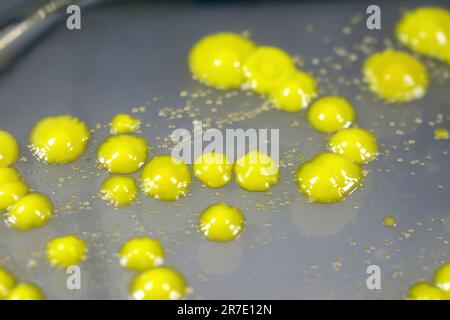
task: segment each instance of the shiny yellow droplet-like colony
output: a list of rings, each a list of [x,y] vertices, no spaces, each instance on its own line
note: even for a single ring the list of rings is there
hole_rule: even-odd
[[[266,154],[258,151],[251,151],[237,160],[234,169],[236,181],[240,187],[249,191],[266,191],[273,185],[277,184],[279,180],[279,166],[276,161]]]
[[[175,200],[186,195],[188,189],[191,182],[189,167],[180,159],[175,158],[169,155],[165,155],[163,156],[156,156],[146,164],[142,171],[141,178],[141,187],[146,195],[160,200],[171,201]]]
[[[412,11],[408,11],[398,23],[396,27],[396,35],[398,39],[412,49],[419,53],[440,59],[450,64],[450,11],[441,8],[433,7],[423,7]]]
[[[18,171],[14,168],[5,167],[7,168],[0,168],[0,211],[7,209],[22,197],[28,193],[29,189],[28,185],[22,178]]]
[[[31,193],[24,196],[12,205],[9,209],[6,216],[6,221],[11,228],[19,230],[29,230],[35,228],[41,227],[47,223],[52,218],[54,211],[53,205],[50,199],[45,195],[38,193]]]
[[[449,300],[450,298],[450,262],[447,262],[438,268],[435,272],[433,279],[434,284],[439,288],[447,293]]]
[[[347,196],[362,184],[363,178],[363,173],[361,167],[347,158],[338,154],[328,153],[323,153],[316,156],[310,160],[300,165],[296,173],[296,182],[300,192],[308,198],[312,202],[318,202],[325,203],[342,201]]]
[[[188,288],[184,276],[174,269],[169,267],[161,267],[163,266],[153,268],[138,274],[133,279],[130,288],[132,297],[137,300],[178,300],[182,299],[186,296]]]
[[[374,160],[378,154],[378,146],[376,138],[373,134],[366,130],[358,128],[349,128],[339,131],[330,138],[328,145],[329,150],[335,153],[340,154],[357,163],[364,164]]]
[[[353,107],[347,99],[337,96],[327,96],[319,99],[312,104],[308,110],[307,114],[307,118],[312,127],[320,132],[329,133],[337,131],[341,129],[346,128],[352,124],[356,115]]]
[[[233,165],[230,161],[226,156],[227,155],[220,153],[213,152],[200,155],[194,162],[193,167],[194,175],[207,186],[213,188],[217,188],[222,187],[229,183],[232,177],[232,171]]]
[[[126,134],[117,135],[109,137],[103,142],[102,142],[97,151],[97,162],[110,173],[125,174],[130,174],[136,172],[145,162],[148,156],[149,146],[145,138]]]
[[[136,182],[133,177],[123,176],[110,176],[105,179],[102,183],[100,187],[100,193],[102,198],[110,202],[116,206],[121,207],[129,205],[134,201],[137,195],[138,189]]]
[[[429,83],[427,71],[425,67],[421,62],[405,52],[390,50],[385,51],[373,54],[365,61],[363,71],[365,80],[368,84],[370,89],[381,98],[393,102],[404,102],[418,99],[424,96],[426,92]]]
[[[206,239],[219,242],[228,242],[237,238],[243,230],[245,223],[245,217],[241,211],[222,202],[211,206],[206,209],[200,214],[199,221],[199,227],[200,231]]]
[[[8,167],[15,164],[18,158],[19,154],[19,146],[15,138],[9,133],[0,129],[0,168],[4,167]]]
[[[449,139],[450,135],[448,130],[444,128],[436,128],[434,132],[434,139],[437,140],[445,140]]]
[[[16,284],[16,280],[14,276],[12,274],[5,270],[0,267],[0,300],[4,300],[5,299]]]
[[[81,263],[85,258],[87,253],[87,245],[85,240],[79,238],[74,235],[67,235],[69,236],[59,237],[55,238],[49,241],[46,248],[46,254],[47,258],[51,265],[66,268],[73,265],[77,265]]]
[[[162,265],[165,257],[165,252],[163,247],[159,241],[157,240],[146,237],[137,237],[129,240],[122,246],[119,253],[120,257],[120,264],[126,268],[131,270],[142,271]]]
[[[243,83],[245,78],[242,70],[242,66],[250,53],[254,51],[255,47],[253,42],[239,35],[231,33],[217,33],[203,38],[193,46],[190,52],[188,60],[190,69],[195,78],[207,85],[215,87],[219,89],[224,89],[239,88]]]
[[[83,154],[86,149],[88,141],[90,137],[90,131],[84,122],[75,117],[67,115],[62,115],[58,116],[52,116],[44,118],[36,123],[32,129],[30,135],[30,148],[33,154],[40,160],[50,164],[64,164],[73,161]]]
[[[397,220],[394,216],[390,215],[388,215],[383,217],[383,225],[388,228],[393,228],[397,226]]]
[[[409,290],[408,297],[406,297],[410,300],[444,300],[448,299],[446,292],[435,286],[426,282],[418,282],[412,286]]]
[[[252,52],[244,63],[243,69],[246,80],[245,87],[253,90],[259,93],[268,93],[281,83],[286,83],[286,82],[296,70],[293,60],[287,53],[280,49],[273,47],[261,46]]]
[[[112,118],[110,125],[111,129],[110,130],[112,134],[119,134],[130,133],[134,132],[138,130],[141,123],[139,119],[134,118],[131,116],[127,114],[118,114]]]
[[[12,289],[6,298],[6,300],[43,300],[46,298],[45,297],[40,288],[33,284],[24,282],[20,283]]]
[[[296,71],[284,81],[274,86],[269,92],[269,96],[277,108],[285,111],[292,112],[299,111],[307,107],[310,103],[317,95],[317,84],[315,79],[307,73],[300,71]]]

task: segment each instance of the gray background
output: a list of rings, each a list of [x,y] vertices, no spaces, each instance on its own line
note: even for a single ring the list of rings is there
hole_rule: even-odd
[[[123,242],[134,235],[147,235],[161,239],[167,251],[166,264],[176,267],[184,274],[194,291],[189,298],[227,299],[232,298],[272,299],[349,298],[354,299],[403,298],[410,284],[422,279],[430,280],[436,267],[449,259],[449,141],[433,141],[435,127],[449,127],[449,66],[421,56],[430,71],[431,83],[425,99],[401,105],[386,104],[376,99],[361,83],[361,66],[367,53],[392,45],[404,49],[393,39],[393,26],[406,7],[399,1],[382,1],[382,31],[370,31],[365,28],[365,20],[351,19],[358,14],[363,17],[368,4],[360,1],[330,2],[312,2],[251,5],[223,4],[206,5],[188,4],[150,5],[146,4],[101,8],[82,14],[82,31],[68,31],[63,22],[0,79],[0,128],[11,132],[21,141],[23,159],[18,165],[32,187],[51,196],[59,213],[46,227],[25,233],[12,230],[0,223],[0,257],[3,265],[21,280],[38,283],[50,299],[126,299],[132,272],[120,268],[115,254]],[[234,182],[219,190],[205,189],[195,178],[188,196],[172,204],[140,197],[138,204],[117,211],[98,198],[96,189],[106,174],[95,166],[94,152],[100,141],[107,136],[107,129],[96,130],[86,155],[73,164],[56,167],[39,164],[26,149],[29,128],[45,115],[68,113],[78,116],[94,128],[97,123],[106,125],[112,116],[145,105],[146,112],[136,114],[146,125],[141,132],[153,146],[152,155],[169,152],[163,142],[175,127],[191,128],[192,119],[210,120],[212,128],[224,123],[224,128],[281,128],[282,181],[268,193],[251,193],[240,190]],[[364,167],[369,171],[364,186],[342,203],[326,205],[310,204],[298,194],[292,173],[299,164],[325,148],[325,136],[311,130],[302,113],[292,114],[261,108],[262,98],[239,92],[229,98],[192,80],[185,62],[189,49],[201,36],[224,30],[237,32],[248,31],[257,44],[279,46],[299,58],[301,68],[318,76],[322,95],[337,94],[345,96],[355,104],[359,125],[373,131],[378,137],[382,151],[378,160]],[[74,232],[89,242],[89,259],[82,264],[83,289],[71,291],[65,288],[66,272],[49,267],[42,253],[49,238]],[[227,244],[209,243],[197,231],[197,214],[208,205],[222,200],[241,207],[247,218],[246,229],[237,241]],[[382,271],[382,290],[366,289],[366,266],[378,264]],[[394,214],[398,220],[397,228],[387,229],[381,223],[383,215]],[[172,120],[159,113],[166,106],[178,111],[182,118]],[[408,8],[419,6],[423,1],[408,1]],[[238,112],[228,123],[223,119],[232,112]],[[2,1],[0,10],[16,1]],[[447,7],[449,2],[426,1]],[[182,111],[190,100],[193,108]],[[188,97],[179,96],[182,91],[187,91]],[[191,97],[201,91],[205,96]]]

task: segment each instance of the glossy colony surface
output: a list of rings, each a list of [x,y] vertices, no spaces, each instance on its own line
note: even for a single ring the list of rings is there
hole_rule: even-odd
[[[130,287],[132,297],[137,300],[178,300],[182,299],[186,296],[188,287],[187,288],[187,283],[183,275],[176,270],[170,267],[161,266],[149,269],[138,274],[133,277]]]
[[[240,235],[244,228],[245,222],[245,217],[242,212],[238,209],[222,202],[206,208],[200,215],[199,220],[199,227],[200,231],[206,239],[219,242],[228,242],[234,240]]]
[[[30,134],[30,148],[34,155],[41,161],[51,164],[63,164],[74,161],[85,152],[91,134],[86,124],[78,118],[68,115],[59,115],[46,117],[38,121],[33,127]]]
[[[147,196],[160,200],[171,201],[175,200],[186,195],[191,182],[191,178],[189,168],[181,159],[177,159],[169,155],[162,156],[155,156],[146,164],[141,173],[141,188]]]
[[[389,50],[372,54],[364,63],[363,73],[366,81],[373,92],[381,98],[391,102],[405,102],[415,100],[423,97],[427,90],[429,82],[427,70],[423,64],[417,59],[405,52]]]
[[[324,202],[324,203],[341,201],[362,184],[364,176],[360,166],[343,156],[331,153],[322,153],[299,166],[296,173],[296,182],[301,193],[305,195],[311,202]]]
[[[165,254],[164,248],[158,240],[153,239],[146,237],[135,237],[124,243],[119,252],[120,260],[120,264],[124,267],[131,270],[142,271],[161,265],[164,262]]]
[[[74,235],[66,235],[68,236],[59,237],[51,239],[47,244],[46,249],[46,254],[47,258],[51,265],[55,266],[60,267],[68,268],[69,266],[76,265],[80,264],[86,257],[87,251],[87,244],[85,240],[81,239]]]
[[[450,64],[450,11],[436,7],[424,7],[413,10],[408,10],[396,26],[395,33],[398,40],[403,43],[416,52],[442,60]]]

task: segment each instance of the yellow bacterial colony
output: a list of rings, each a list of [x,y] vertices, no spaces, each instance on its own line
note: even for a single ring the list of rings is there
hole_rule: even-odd
[[[418,99],[424,96],[426,92],[429,83],[427,70],[421,62],[407,53],[393,50],[385,50],[385,51],[373,54],[365,61],[363,71],[365,79],[371,90],[381,98],[393,102],[404,102]]]
[[[303,194],[312,202],[322,202],[324,203],[341,201],[363,183],[363,173],[361,167],[357,164],[348,159],[343,156],[331,153],[323,153],[316,156],[312,159],[304,163],[297,169],[296,180],[299,190]]]
[[[308,110],[307,114],[307,118],[312,127],[320,132],[329,133],[337,131],[341,129],[346,128],[352,124],[356,116],[354,109],[348,100],[342,97],[334,96],[327,96],[319,99],[312,104]]]
[[[16,284],[16,279],[12,274],[0,267],[0,300],[5,300],[8,295],[9,294]]]
[[[14,229],[21,230],[23,231],[41,227],[47,223],[52,218],[54,211],[53,205],[50,199],[44,195],[36,192],[25,195],[11,206],[7,213],[7,223]]]
[[[75,117],[67,115],[62,115],[58,116],[52,116],[44,118],[35,124],[30,133],[30,148],[34,155],[40,160],[50,164],[64,164],[73,161],[83,154],[86,149],[90,136],[90,131],[84,122]]]
[[[412,11],[408,11],[398,23],[396,27],[396,35],[399,40],[413,50],[419,53],[440,59],[450,64],[450,12],[444,9],[431,7],[424,7]]]
[[[449,139],[450,135],[448,130],[444,128],[436,128],[434,132],[434,139],[437,140],[445,140]]]
[[[194,161],[193,168],[194,175],[207,186],[213,188],[217,188],[222,187],[229,183],[232,177],[232,173],[233,165],[224,154],[220,153],[213,152],[211,153],[206,153],[201,155]]]
[[[0,168],[0,211],[6,210],[8,208],[12,205],[22,197],[28,193],[29,189],[28,185],[22,178],[18,171],[14,168]]]
[[[135,132],[139,129],[140,123],[141,123],[139,119],[134,118],[131,116],[127,114],[118,114],[112,118],[110,125],[110,130],[112,134],[118,134],[131,133]]]
[[[24,282],[25,283],[20,283],[11,290],[6,298],[6,300],[44,300],[45,298],[40,288],[33,284]]]
[[[388,215],[383,217],[383,225],[388,228],[393,228],[397,226],[397,220],[394,216],[390,215]]]
[[[172,201],[177,199],[186,195],[188,189],[191,182],[191,178],[189,168],[181,159],[177,159],[169,155],[163,156],[156,156],[149,162],[145,166],[142,171],[141,178],[141,185],[142,189],[146,195],[161,200]]]
[[[15,164],[18,158],[19,154],[19,146],[15,138],[9,133],[0,129],[0,168],[4,167],[8,167]]]
[[[376,138],[373,134],[366,130],[358,128],[350,128],[348,129],[344,129],[338,132],[331,137],[328,144],[329,150],[335,153],[340,154],[357,163],[364,164],[374,160],[378,154],[378,146]]]
[[[287,81],[290,76],[295,72],[295,66],[291,57],[281,49],[273,47],[259,47],[251,53],[245,62],[243,68],[244,73],[247,80],[245,86],[259,93],[266,93],[275,88],[280,83]]]
[[[266,154],[258,151],[251,151],[237,160],[234,169],[236,181],[240,187],[249,191],[266,191],[273,185],[277,184],[279,180],[279,167],[276,161]]]
[[[299,111],[307,107],[310,103],[317,95],[317,84],[315,79],[307,73],[300,71],[295,71],[290,77],[276,85],[269,92],[269,96],[277,108],[285,111],[292,112]]]
[[[187,283],[183,276],[175,269],[168,267],[155,267],[134,276],[130,288],[132,297],[137,300],[178,300],[182,299],[186,296],[188,287],[187,288]]]
[[[450,262],[447,262],[438,268],[435,273],[433,279],[434,284],[449,295],[448,297],[450,298]]]
[[[59,237],[55,238],[49,241],[46,248],[46,254],[47,258],[51,265],[66,268],[73,265],[77,265],[81,263],[85,258],[87,253],[87,245],[85,240],[80,239],[74,235],[67,235],[69,236]]]
[[[119,253],[120,257],[120,264],[126,268],[131,270],[142,271],[159,266],[164,262],[165,254],[164,248],[158,240],[153,239],[146,237],[137,237],[129,240],[122,246]]]
[[[249,40],[239,35],[231,33],[218,33],[205,37],[197,42],[191,50],[188,60],[190,69],[196,79],[208,85],[221,89],[239,88],[243,83],[245,78],[241,67],[249,55],[255,50],[255,45]]]
[[[105,179],[102,183],[100,187],[100,193],[102,198],[110,202],[116,206],[121,207],[129,205],[134,201],[137,195],[138,189],[136,182],[133,177],[123,176],[110,176]]]
[[[125,174],[130,174],[136,172],[145,162],[148,156],[149,146],[145,138],[126,134],[122,134],[109,137],[103,142],[102,142],[97,151],[97,162],[110,173]]]
[[[245,216],[236,208],[222,202],[217,204],[216,204],[209,207],[202,212],[199,218],[199,228],[204,237],[211,241],[224,242],[228,242],[237,238],[243,230],[245,223]]]

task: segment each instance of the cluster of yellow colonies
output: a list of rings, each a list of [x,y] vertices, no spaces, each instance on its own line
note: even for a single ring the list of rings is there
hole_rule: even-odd
[[[426,282],[419,282],[413,285],[409,290],[408,296],[407,298],[411,300],[450,300],[450,262],[447,262],[438,268],[435,272],[433,278],[433,284]]]
[[[43,226],[53,217],[54,209],[52,201],[45,195],[35,192],[29,193],[30,188],[15,168],[10,166],[15,164],[19,155],[19,147],[14,137],[6,132],[0,131],[0,190],[0,210],[7,210],[5,217],[8,225],[17,230],[28,230]],[[84,152],[90,135],[86,125],[77,118],[69,116],[53,116],[44,118],[35,124],[30,133],[30,149],[38,159],[49,164],[62,164],[74,161]],[[86,252],[86,243],[74,236],[68,236],[54,239],[48,243],[46,252],[49,262],[53,265],[64,267],[77,264],[83,260]],[[5,270],[0,269],[0,299],[29,300],[37,300],[44,299],[44,295],[39,288],[30,283],[16,283],[15,278]]]
[[[192,48],[189,57],[189,66],[195,78],[208,85],[221,89],[239,88],[250,89],[256,92],[267,95],[277,108],[290,112],[299,111],[307,107],[317,95],[316,80],[309,75],[296,69],[292,58],[285,52],[280,49],[271,47],[258,47],[248,39],[239,35],[230,33],[218,33],[203,38]],[[359,164],[368,162],[374,159],[379,151],[375,137],[368,131],[356,128],[348,128],[354,121],[356,115],[353,107],[346,99],[336,96],[318,98],[308,109],[307,118],[313,128],[324,133],[338,132],[329,140],[329,150],[333,153],[324,153],[301,165],[297,171],[296,180],[300,190],[312,202],[334,202],[342,200],[362,183],[363,175]],[[255,177],[253,171],[241,170],[248,165],[241,166],[242,162],[252,162],[252,158],[260,155],[251,152],[243,159],[237,161],[235,171],[237,183],[249,191],[266,191],[270,185],[277,183],[278,175],[269,175],[270,179]],[[194,163],[194,171],[199,178],[209,186],[216,187],[213,183],[205,180],[201,171],[196,169]],[[229,178],[230,167],[222,166],[223,183]],[[207,160],[224,163],[227,159],[222,155],[214,155],[216,159],[211,159],[211,154]],[[244,179],[251,181],[252,185],[248,185]]]
[[[147,196],[164,201],[174,201],[186,195],[191,182],[190,168],[181,160],[168,155],[155,156],[145,164],[150,147],[144,138],[129,134],[131,125],[122,125],[126,131],[115,128],[117,116],[111,121],[112,135],[99,145],[97,152],[98,163],[113,174],[133,174],[142,167],[141,178],[141,188]],[[174,269],[161,266],[164,256],[164,251],[158,241],[147,238],[136,238],[131,240],[122,247],[120,254],[120,260],[123,267],[142,272],[134,277],[130,290],[134,299],[177,299],[185,296],[187,286],[183,277]],[[213,188],[223,187],[231,181],[233,168],[238,185],[247,190],[254,191],[264,191],[269,189],[271,185],[278,183],[279,171],[277,163],[265,154],[254,151],[245,155],[234,164],[223,154],[213,152],[200,155],[194,162],[193,167],[194,175],[207,186]],[[234,240],[240,235],[244,227],[246,217],[237,209],[222,202],[209,207],[202,212],[199,218],[199,230],[208,240],[223,242]],[[133,178],[128,176],[110,176],[102,183],[100,191],[103,197],[118,206],[130,205],[137,194],[137,187]],[[136,120],[121,114],[121,123],[129,123]]]
[[[429,83],[428,76],[425,66],[417,59],[407,53],[393,50],[388,50],[373,55],[364,63],[364,77],[370,89],[380,97],[388,101],[397,102],[402,102],[409,101],[421,98],[426,92]],[[444,9],[431,7],[423,7],[415,10],[406,12],[402,18],[397,24],[395,30],[395,34],[398,40],[415,52],[436,58],[450,64],[450,12]]]
[[[40,288],[34,284],[27,282],[17,282],[15,276],[4,269],[0,266],[0,300],[42,300],[45,298]]]
[[[250,191],[259,192],[268,190],[273,185],[277,184],[279,180],[279,167],[277,162],[265,153],[255,151],[251,151],[238,159],[234,165],[224,154],[212,152],[200,155],[194,162],[193,167],[194,175],[207,186],[213,188],[223,187],[231,180],[233,168],[236,182],[241,188]],[[245,216],[236,208],[222,202],[220,202],[209,207],[202,212],[199,219],[199,228],[204,237],[211,241],[226,242],[236,239],[241,233],[245,224]]]
[[[317,87],[315,79],[307,73],[296,68],[293,58],[284,51],[276,47],[264,46],[257,47],[251,40],[237,34],[223,32],[207,36],[194,45],[190,52],[188,60],[190,69],[196,79],[210,86],[220,89],[234,89],[239,88],[250,89],[260,94],[267,95],[273,102],[276,107],[291,112],[298,111],[307,106],[317,94]]]
[[[190,183],[190,173],[188,167],[183,163],[169,156],[155,156],[144,166],[148,157],[150,146],[145,138],[133,134],[139,129],[140,120],[125,114],[119,114],[112,119],[110,125],[112,135],[102,142],[97,151],[97,159],[99,164],[111,174],[116,174],[105,179],[100,186],[100,192],[103,198],[118,207],[130,205],[135,199],[139,190],[134,178],[124,175],[136,173],[144,165],[141,175],[141,186],[146,195],[162,200],[176,200],[185,194]],[[162,266],[165,256],[165,251],[159,241],[144,236],[131,239],[123,245],[119,252],[120,264],[130,270],[140,272],[133,277],[130,287],[131,296],[138,300],[171,300],[184,298],[188,291],[187,283],[184,277],[176,270],[170,267]]]
[[[5,217],[5,221],[11,228],[24,231],[43,226],[51,219],[54,213],[53,205],[50,199],[43,194],[36,192],[30,192],[30,188],[17,169],[13,167],[17,161],[19,156],[19,146],[16,140],[10,133],[0,130],[0,211],[6,211]],[[33,144],[33,140],[36,136],[36,130],[40,128],[39,123],[32,129],[29,142]]]
[[[146,237],[137,237],[129,240],[122,246],[119,252],[120,264],[127,269],[139,272],[133,278],[130,285],[130,291],[133,298],[137,300],[174,300],[183,299],[189,291],[187,283],[184,277],[176,270],[170,267],[162,266],[165,258],[165,251],[161,243],[157,240]]]
[[[31,152],[35,155],[38,160],[51,165],[66,164],[74,161],[85,152],[91,134],[85,123],[75,117],[67,115],[61,115],[46,117],[36,123],[31,130],[29,140],[29,145]],[[45,225],[54,216],[54,209],[52,201],[46,196],[37,192],[28,193],[29,188],[14,168],[5,168],[1,175],[1,187],[4,191],[1,194],[2,200],[1,209],[9,208],[6,217],[6,222],[13,228],[21,230],[27,230]],[[9,161],[9,165],[13,164],[12,159],[18,155],[18,147],[11,140],[9,148],[2,148],[2,152],[8,151],[10,155],[4,159]]]
[[[148,156],[149,146],[145,138],[130,134],[138,129],[140,121],[128,115],[119,114],[111,120],[111,136],[101,143],[97,151],[97,162],[110,173],[115,175],[107,177],[100,186],[100,192],[103,198],[120,207],[131,204],[135,198],[138,189],[134,178],[124,175],[134,173],[143,167],[141,175],[141,186],[145,194],[160,200],[170,201],[178,199],[186,194],[191,182],[190,168],[180,160],[167,155],[155,156],[144,166]],[[121,250],[121,264],[129,269],[141,271],[133,280],[131,288],[132,294],[136,299],[177,299],[185,296],[187,286],[183,277],[175,270],[167,267],[160,267],[164,257],[164,251],[158,241],[147,238],[136,238],[126,243]],[[250,152],[237,161],[236,165],[231,164],[224,155],[213,153],[201,155],[194,163],[194,174],[209,187],[215,188],[225,186],[231,179],[233,167],[235,172],[237,183],[243,188],[253,191],[264,191],[278,182],[278,164],[268,156],[257,152]],[[65,164],[76,160],[86,149],[90,136],[90,132],[85,124],[77,118],[66,115],[45,117],[34,126],[30,136],[30,148],[38,159],[49,164]],[[52,202],[44,195],[36,193],[27,194],[29,189],[15,168],[6,167],[0,169],[0,202],[4,208],[8,208],[7,222],[14,228],[24,230],[42,226],[54,213]],[[223,203],[219,203],[206,209],[199,217],[199,229],[208,240],[225,242],[236,239],[242,231],[245,223],[245,217],[238,209]],[[64,268],[81,263],[87,256],[87,243],[73,235],[51,239],[46,246],[46,256],[51,265]],[[9,134],[5,132],[2,136],[3,141],[2,158],[8,166],[14,164],[18,156],[18,146],[16,140]],[[147,291],[150,281],[154,290]]]
[[[100,166],[106,169],[109,174],[113,174],[105,179],[101,184],[100,191],[102,198],[116,206],[121,207],[129,205],[135,200],[138,192],[138,188],[135,179],[125,174],[131,174],[139,170],[144,164],[147,159],[149,150],[149,146],[145,138],[133,134],[139,129],[141,121],[126,114],[118,114],[110,121],[110,131],[112,135],[100,144],[97,151],[97,160]]]
[[[167,155],[155,156],[145,164],[148,154],[149,146],[145,138],[129,134],[129,130],[138,128],[130,124],[137,123],[135,119],[120,114],[111,121],[113,136],[108,137],[99,147],[97,153],[98,163],[110,173],[123,174],[131,174],[137,171],[142,167],[141,178],[141,188],[147,196],[164,201],[173,201],[185,196],[191,183],[191,174],[188,166],[180,159]],[[207,186],[213,188],[223,187],[231,181],[233,168],[239,186],[250,191],[264,191],[269,189],[271,185],[278,183],[279,175],[278,164],[267,155],[253,150],[236,161],[235,165],[223,154],[214,152],[202,154],[194,161],[193,168],[194,175]],[[200,215],[199,224],[199,229],[207,239],[215,241],[230,241],[237,238],[243,229],[245,222],[243,214],[237,209],[223,203],[219,203],[208,208]],[[102,183],[100,191],[103,197],[118,206],[130,205],[137,195],[137,184],[132,177],[124,176],[110,176]],[[122,124],[118,129],[116,125],[119,116]]]

